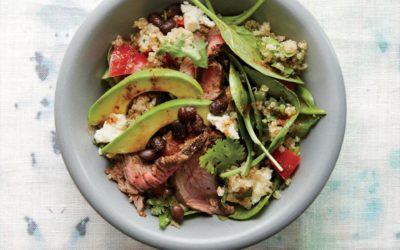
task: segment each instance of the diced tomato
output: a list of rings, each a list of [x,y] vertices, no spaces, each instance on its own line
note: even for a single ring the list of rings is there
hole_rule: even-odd
[[[141,70],[148,64],[147,57],[143,54],[138,52],[135,47],[126,42],[119,46],[114,45],[110,60],[109,71],[109,77],[113,77],[132,74],[137,71]]]
[[[277,172],[281,177],[282,179],[286,180],[290,178],[293,174],[299,165],[301,160],[301,158],[296,154],[290,150],[286,149],[282,152],[278,149],[272,153],[272,155],[281,166],[284,170],[282,171],[277,170]]]
[[[289,89],[293,91],[296,89],[297,85],[293,83],[286,81],[282,81],[284,80],[280,81]]]
[[[182,18],[178,18],[177,17],[176,22],[177,27],[184,27],[184,19]]]

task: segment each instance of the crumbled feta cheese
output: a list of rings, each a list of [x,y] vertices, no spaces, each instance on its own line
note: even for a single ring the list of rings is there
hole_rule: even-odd
[[[181,10],[183,14],[184,20],[185,29],[189,30],[189,31],[193,32],[199,29],[200,29],[200,24],[202,24],[206,26],[211,28],[215,26],[215,23],[208,18],[204,13],[204,12],[195,6],[191,5],[186,0],[181,6]]]
[[[224,196],[225,191],[223,187],[219,186],[217,188],[217,195],[220,197]]]
[[[111,114],[107,120],[104,123],[103,127],[95,132],[94,138],[97,143],[107,143],[111,141],[117,137],[127,128],[127,124],[128,122],[125,115],[121,114]]]
[[[194,41],[194,34],[190,31],[182,27],[178,27],[180,28],[173,28],[165,37],[165,42],[169,43],[170,44],[174,44],[180,39],[184,38],[185,40],[185,45],[188,46],[192,46],[192,45]]]
[[[238,131],[237,116],[236,112],[231,112],[229,115],[225,114],[221,116],[216,116],[210,113],[208,114],[207,119],[211,124],[215,126],[218,130],[225,134],[226,137],[233,139],[240,139],[240,137]]]
[[[227,185],[227,192],[228,190],[227,200],[231,202],[238,203],[245,207],[249,209],[253,205],[260,201],[262,197],[272,192],[272,184],[271,179],[273,170],[267,167],[258,169],[252,168],[248,176],[244,177],[240,175],[236,175],[228,178]]]

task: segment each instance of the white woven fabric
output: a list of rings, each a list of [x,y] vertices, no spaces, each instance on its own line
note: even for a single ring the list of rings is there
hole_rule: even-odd
[[[121,234],[100,218],[81,196],[67,172],[54,139],[55,134],[53,112],[55,83],[61,60],[71,38],[79,25],[100,0],[29,0],[25,1],[1,0],[0,5],[0,206],[0,249],[147,249],[150,248]],[[400,249],[400,51],[400,0],[335,0],[300,0],[317,19],[328,34],[338,55],[345,78],[348,101],[348,119],[346,136],[338,164],[328,184],[312,206],[296,221],[276,236],[251,248],[256,249],[348,249],[361,248]]]

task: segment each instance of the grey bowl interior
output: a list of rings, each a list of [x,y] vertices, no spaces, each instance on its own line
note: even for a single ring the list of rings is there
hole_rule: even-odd
[[[56,91],[56,107],[55,112],[57,133],[64,160],[75,183],[91,205],[109,222],[124,233],[140,241],[161,248],[187,249],[222,248],[228,249],[244,247],[271,236],[289,224],[306,209],[321,191],[335,165],[341,146],[344,134],[346,114],[346,103],[343,79],[337,59],[331,46],[323,31],[313,18],[296,0],[270,0],[256,15],[257,19],[270,21],[274,32],[299,40],[307,40],[310,48],[308,58],[309,70],[302,76],[315,96],[318,104],[327,110],[328,114],[312,132],[302,145],[302,164],[293,179],[291,186],[284,191],[281,200],[273,202],[260,216],[252,220],[242,222],[230,221],[221,222],[217,218],[203,217],[187,220],[180,230],[170,226],[166,231],[159,230],[157,219],[151,216],[144,218],[139,217],[134,208],[128,201],[125,195],[119,192],[115,184],[107,179],[103,172],[108,162],[98,155],[97,149],[92,143],[92,138],[87,129],[87,111],[90,106],[104,91],[100,84],[100,77],[105,67],[105,57],[108,46],[117,34],[130,34],[133,20],[156,10],[160,10],[174,0],[138,0],[132,1],[115,0],[104,2],[94,11],[77,32],[70,45],[61,68]],[[245,1],[233,0],[229,1],[215,0],[216,9],[226,14],[236,13],[250,6],[253,1]]]

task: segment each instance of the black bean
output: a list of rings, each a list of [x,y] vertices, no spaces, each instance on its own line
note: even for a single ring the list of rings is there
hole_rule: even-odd
[[[166,147],[166,142],[162,137],[158,136],[152,139],[150,143],[151,147],[156,151],[156,153],[160,155],[163,154],[164,151]]]
[[[172,18],[169,19],[163,23],[160,27],[161,32],[165,35],[169,32],[174,28],[176,27],[176,23],[174,19]]]
[[[193,107],[181,107],[178,111],[178,119],[182,122],[188,122],[193,121],[196,117],[196,109]]]
[[[190,125],[193,133],[197,135],[198,134],[202,133],[204,131],[205,127],[203,119],[197,113],[193,122],[192,121]]]
[[[169,188],[165,188],[163,193],[163,197],[168,197],[172,195],[173,193],[171,189]]]
[[[174,3],[176,4],[173,4],[166,8],[165,12],[167,17],[168,18],[172,18],[176,16],[177,15],[182,15],[181,9],[181,5],[178,3]]]
[[[183,208],[179,205],[173,205],[171,208],[171,216],[173,220],[179,224],[182,224],[184,217],[184,212]]]
[[[170,100],[171,100],[171,95],[170,97],[169,93],[164,92],[160,92],[158,93],[157,94],[156,101],[156,105],[158,105]]]
[[[157,158],[158,156],[155,150],[153,149],[146,149],[142,151],[139,154],[140,158],[145,161],[149,163],[150,163],[154,162]]]
[[[181,122],[178,119],[171,124],[171,129],[173,137],[177,140],[184,140],[187,136],[187,130],[185,124]]]
[[[170,125],[168,125],[164,127],[159,130],[156,134],[157,135],[161,136],[167,134],[165,133],[169,132],[170,129]]]
[[[212,114],[215,115],[219,116],[223,114],[227,109],[229,104],[227,98],[225,97],[221,97],[223,98],[216,99],[216,100],[212,102],[209,109]]]
[[[148,19],[149,22],[156,26],[160,28],[164,22],[164,21],[161,16],[161,15],[157,13],[153,13],[149,15],[147,19]]]

